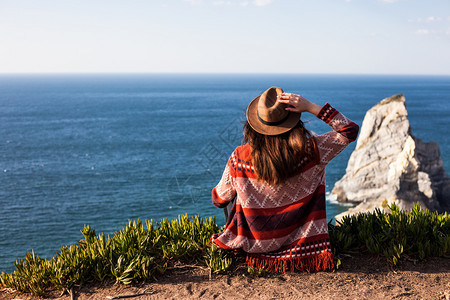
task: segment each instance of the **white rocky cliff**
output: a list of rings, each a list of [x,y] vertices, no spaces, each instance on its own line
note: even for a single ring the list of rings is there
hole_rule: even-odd
[[[335,184],[332,194],[336,195],[339,202],[347,202],[360,203],[355,207],[335,218],[339,219],[342,215],[370,211],[376,208],[382,208],[391,203],[396,203],[401,209],[411,209],[417,201],[424,208],[428,208],[432,210],[441,210],[450,208],[450,179],[444,169],[438,144],[434,142],[425,143],[412,135],[405,104],[405,99],[403,95],[396,95],[383,100],[368,111],[364,119],[356,147],[350,158],[344,177]]]

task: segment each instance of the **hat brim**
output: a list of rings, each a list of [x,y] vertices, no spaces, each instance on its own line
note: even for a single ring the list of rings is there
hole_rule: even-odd
[[[260,95],[250,102],[248,106],[246,114],[247,116],[247,120],[250,125],[253,129],[259,133],[266,135],[278,135],[286,132],[296,126],[300,119],[302,113],[298,113],[289,111],[289,115],[287,119],[283,122],[275,126],[272,126],[264,124],[260,121],[257,115],[258,101],[261,95]]]

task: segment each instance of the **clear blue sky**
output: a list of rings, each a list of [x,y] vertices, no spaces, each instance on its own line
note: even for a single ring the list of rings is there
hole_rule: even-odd
[[[9,0],[0,0],[0,73],[79,72],[154,72],[270,73],[343,73],[386,74],[450,74],[450,0],[203,0]]]

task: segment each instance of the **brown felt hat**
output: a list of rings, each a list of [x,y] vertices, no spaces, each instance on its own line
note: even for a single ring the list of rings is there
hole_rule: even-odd
[[[266,135],[278,135],[286,132],[296,126],[300,119],[301,113],[297,113],[285,110],[288,105],[277,101],[277,96],[284,92],[280,87],[271,87],[262,94],[249,103],[246,114],[248,122],[253,129],[259,133]]]

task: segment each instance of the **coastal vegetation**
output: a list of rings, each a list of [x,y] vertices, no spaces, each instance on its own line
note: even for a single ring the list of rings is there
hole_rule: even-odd
[[[129,221],[123,229],[108,237],[103,234],[98,234],[87,224],[81,231],[85,238],[74,245],[62,247],[56,255],[49,259],[42,259],[33,251],[15,262],[15,271],[11,273],[2,273],[0,277],[0,285],[22,292],[27,292],[37,295],[44,295],[49,289],[56,289],[62,292],[69,291],[74,287],[88,283],[114,280],[118,283],[129,284],[152,280],[165,272],[178,266],[189,266],[209,269],[211,273],[229,272],[235,268],[243,266],[245,253],[220,249],[210,243],[211,234],[221,231],[214,218],[203,218],[195,216],[182,215],[171,221],[164,219],[157,223],[152,220],[143,222],[139,220]],[[390,205],[386,212],[377,209],[373,212],[344,217],[334,226],[331,221],[328,225],[332,247],[336,262],[336,269],[340,264],[339,258],[343,255],[354,255],[365,253],[384,256],[390,264],[397,265],[404,259],[422,260],[434,256],[448,256],[450,251],[450,216],[446,213],[441,214],[424,210],[417,204],[410,212],[403,211],[394,205]],[[249,267],[248,272],[253,276],[265,276],[267,272]]]

